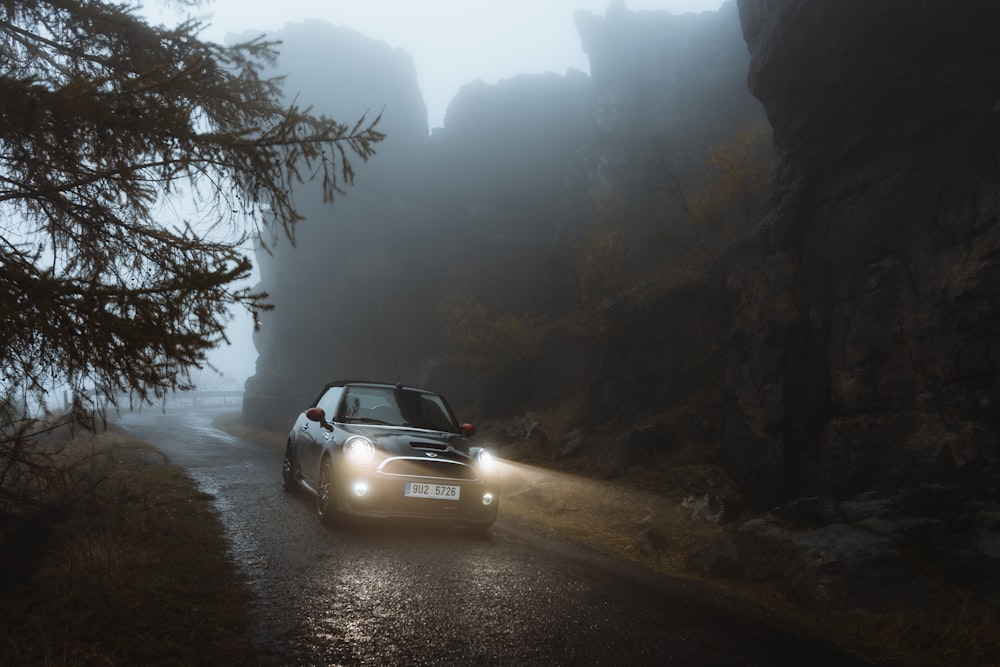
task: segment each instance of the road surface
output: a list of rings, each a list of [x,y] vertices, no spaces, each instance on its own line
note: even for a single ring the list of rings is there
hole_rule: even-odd
[[[724,599],[693,584],[655,575],[504,523],[502,501],[499,520],[485,536],[469,536],[449,526],[399,523],[334,529],[321,527],[313,513],[311,497],[283,494],[280,484],[282,452],[238,438],[211,427],[218,410],[206,409],[164,413],[154,410],[122,415],[121,424],[136,437],[160,449],[170,463],[184,468],[204,491],[213,495],[236,560],[256,597],[251,610],[251,639],[259,644],[265,665],[532,665],[851,666],[868,664],[828,645],[798,637],[736,612]]]

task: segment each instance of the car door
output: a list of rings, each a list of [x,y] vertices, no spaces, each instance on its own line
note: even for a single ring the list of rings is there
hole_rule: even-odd
[[[313,488],[317,486],[319,465],[322,453],[331,436],[331,431],[319,423],[303,418],[298,428],[297,439],[297,454],[299,458],[299,470]],[[328,421],[334,418],[344,390],[341,386],[327,388],[314,407],[319,407],[323,409]]]

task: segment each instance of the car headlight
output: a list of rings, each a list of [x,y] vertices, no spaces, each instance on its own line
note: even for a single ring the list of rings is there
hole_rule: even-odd
[[[494,470],[496,466],[496,460],[490,452],[484,449],[480,449],[477,454],[477,459],[479,467],[486,472],[490,472]]]
[[[374,447],[371,441],[367,438],[360,436],[355,436],[348,439],[345,443],[343,448],[348,460],[354,463],[361,464],[370,462],[374,457]]]

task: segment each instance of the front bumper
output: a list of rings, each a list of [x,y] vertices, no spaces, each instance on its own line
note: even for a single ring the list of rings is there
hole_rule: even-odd
[[[338,509],[342,513],[355,516],[378,518],[402,517],[449,520],[471,523],[487,523],[495,520],[498,510],[500,486],[496,480],[475,475],[475,479],[457,479],[449,477],[432,477],[386,474],[376,468],[341,465],[335,471],[335,484]],[[407,483],[454,486],[459,488],[458,498],[442,497],[411,497],[406,495]]]

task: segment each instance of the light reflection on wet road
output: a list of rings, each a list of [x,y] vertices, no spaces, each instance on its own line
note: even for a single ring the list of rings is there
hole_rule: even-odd
[[[502,501],[499,521],[485,537],[470,537],[448,526],[409,523],[330,529],[318,525],[309,496],[288,496],[280,487],[281,452],[236,438],[211,427],[215,412],[205,411],[160,413],[156,410],[122,415],[122,424],[138,438],[159,448],[171,463],[187,470],[203,491],[214,495],[235,559],[254,593],[252,638],[260,647],[267,665],[866,665],[828,646],[799,639],[729,611],[722,600],[689,584],[649,574],[504,524]]]

